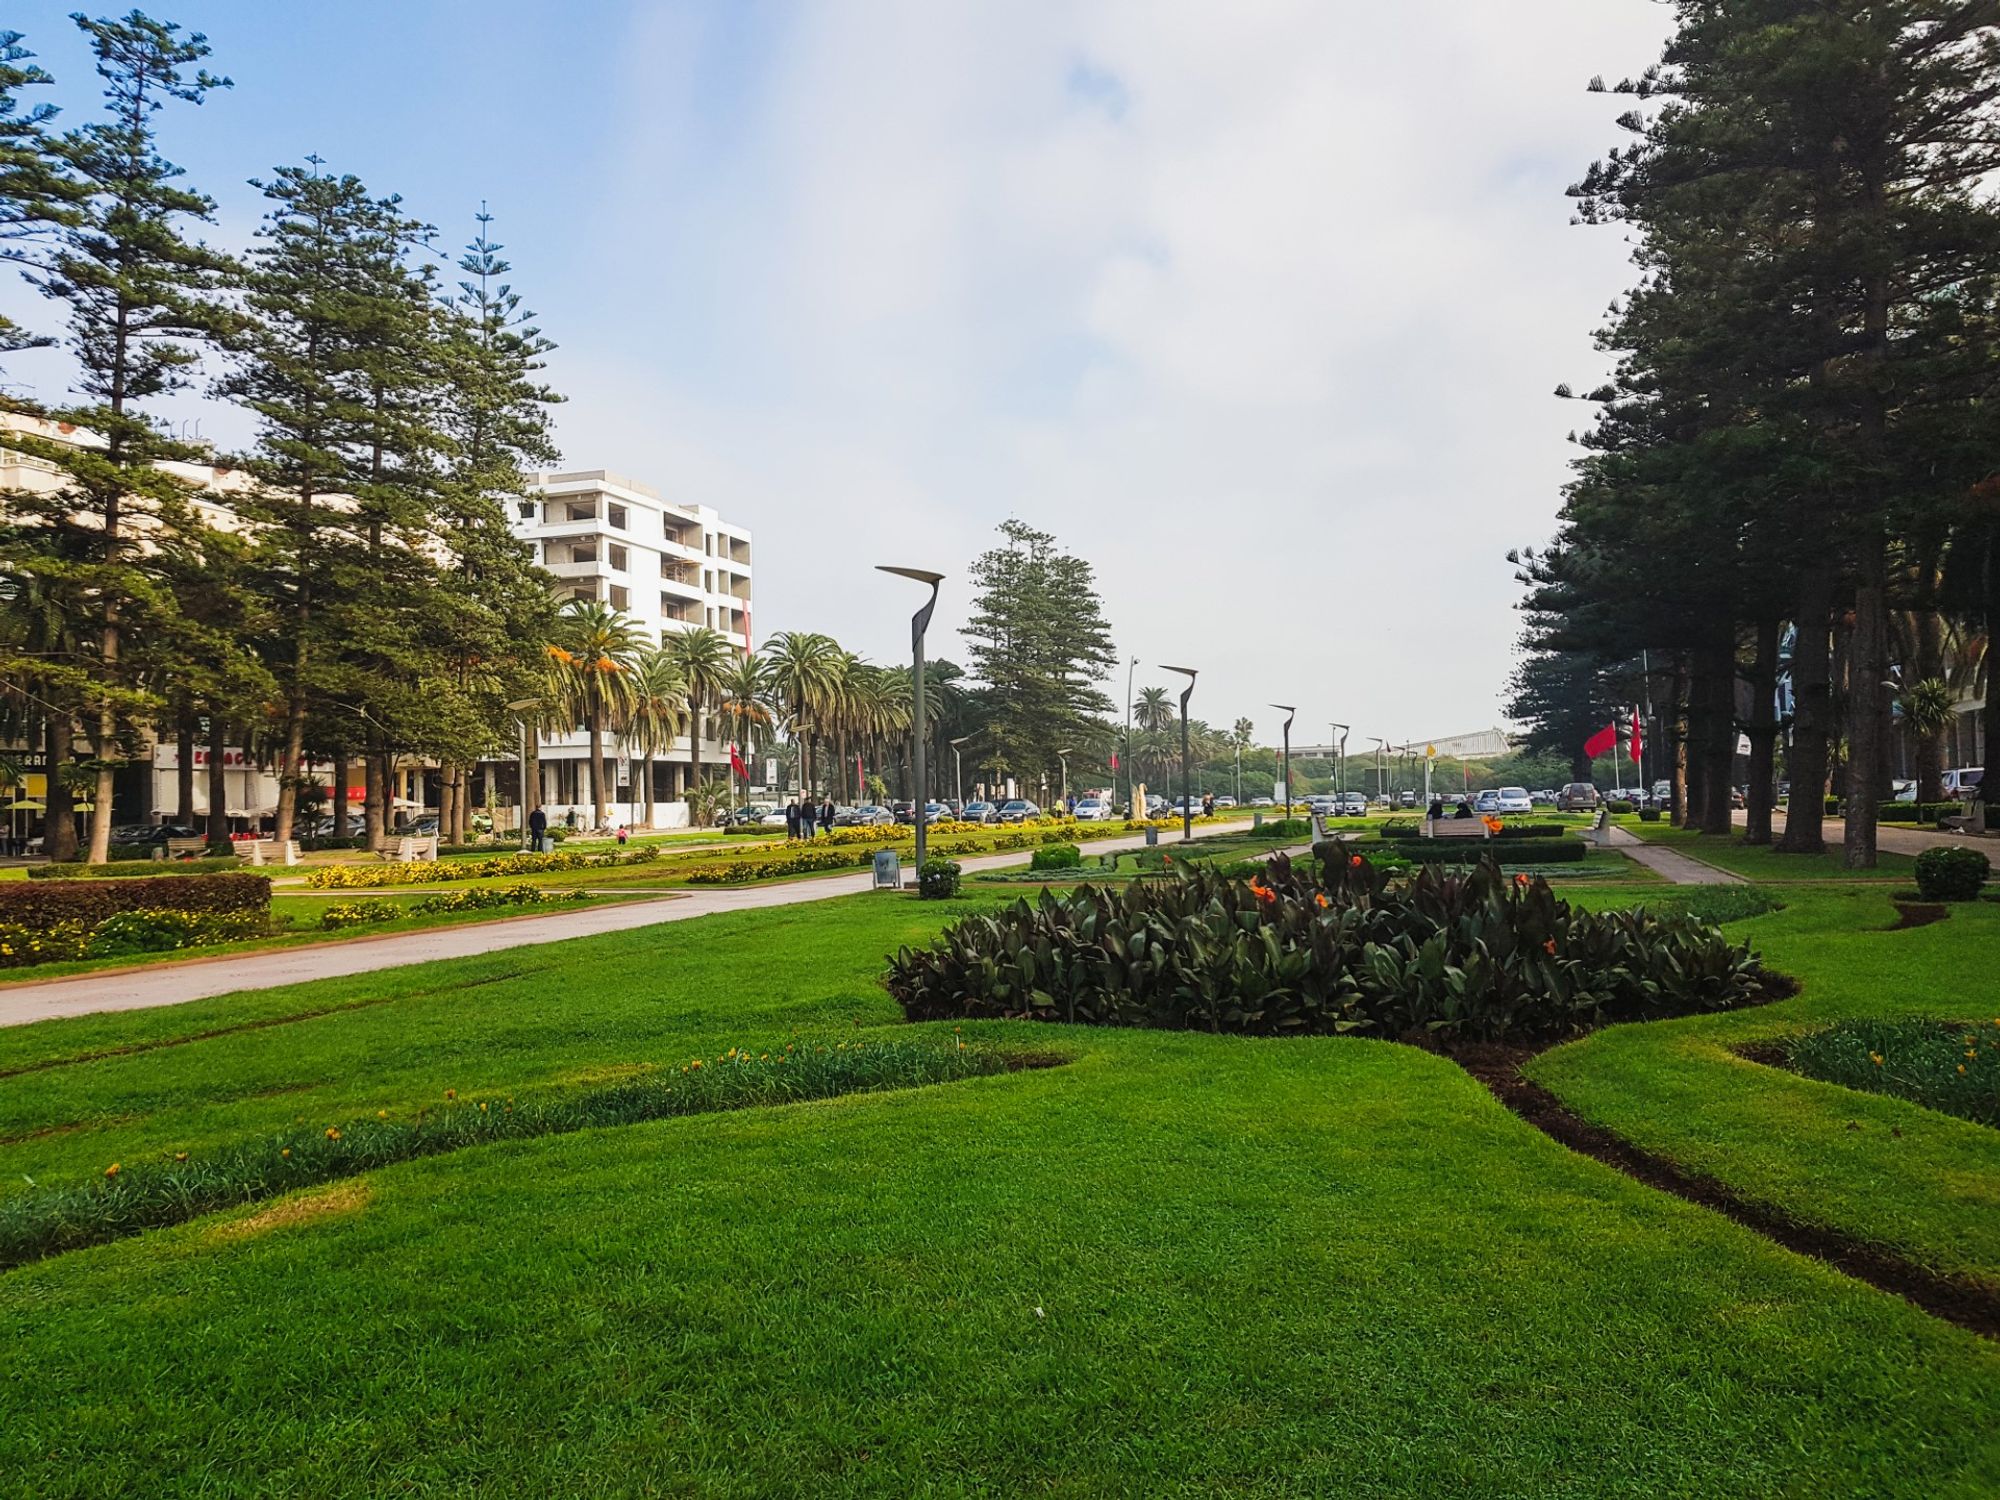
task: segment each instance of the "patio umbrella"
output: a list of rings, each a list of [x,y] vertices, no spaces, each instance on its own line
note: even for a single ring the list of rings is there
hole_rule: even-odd
[[[33,799],[18,799],[5,805],[10,810],[39,812],[46,811],[46,803]]]

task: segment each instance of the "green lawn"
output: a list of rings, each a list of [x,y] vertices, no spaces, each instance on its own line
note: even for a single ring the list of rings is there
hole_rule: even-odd
[[[1986,1495],[2000,1488],[2000,1349],[1563,1149],[1517,1121],[1451,1063],[1389,1043],[1066,1030],[1015,1023],[966,1027],[973,1045],[1062,1050],[1060,1069],[476,1147],[0,1275],[0,1494],[433,1493],[783,1495]],[[132,1014],[79,1018],[0,1033],[0,1192],[93,1179],[109,1161],[146,1161],[465,1096],[589,1087],[638,1067],[803,1039],[906,1033],[877,983],[886,951],[932,933],[948,911],[900,897],[854,897]],[[1776,918],[1800,929],[1781,961],[1811,966],[1832,950],[1809,933],[1816,895]],[[1865,967],[1855,993],[1902,967]]]
[[[1614,1028],[1541,1056],[1527,1072],[1588,1120],[1792,1217],[1887,1246],[1932,1269],[2000,1284],[2000,1132],[1881,1094],[1862,1093],[1747,1060],[1736,1051],[1848,1018],[1912,1018],[1991,1023],[2000,1012],[1992,955],[2000,951],[2000,907],[1982,903],[1954,906],[1946,922],[1895,932],[1896,911],[1882,889],[1795,886],[1782,889],[1787,909],[1732,927],[1761,950],[1769,963],[1806,981],[1800,996],[1774,1005],[1726,1015]]]

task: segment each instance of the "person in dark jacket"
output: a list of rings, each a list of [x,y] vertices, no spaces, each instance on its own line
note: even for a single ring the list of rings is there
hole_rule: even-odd
[[[819,809],[818,816],[820,829],[823,834],[830,835],[833,827],[836,813],[835,805],[830,796]]]
[[[530,814],[527,823],[531,849],[538,851],[542,848],[548,824],[546,813],[542,806],[537,804]]]
[[[795,840],[800,836],[800,808],[797,800],[789,800],[784,807],[788,841]]]

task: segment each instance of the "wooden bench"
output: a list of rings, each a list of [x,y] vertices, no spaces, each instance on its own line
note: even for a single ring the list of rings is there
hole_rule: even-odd
[[[435,861],[438,856],[439,837],[434,836],[403,836],[398,838],[393,849],[387,848],[381,851],[381,858],[393,862]]]
[[[170,860],[191,856],[200,857],[208,848],[208,840],[202,836],[191,838],[170,838],[165,841],[165,857]]]
[[[1471,838],[1484,839],[1490,837],[1490,831],[1481,817],[1462,818],[1448,817],[1426,820],[1426,836],[1432,838]]]

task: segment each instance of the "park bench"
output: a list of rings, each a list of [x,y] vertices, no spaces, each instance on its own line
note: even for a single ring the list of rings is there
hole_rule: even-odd
[[[274,862],[293,867],[300,862],[300,852],[297,840],[287,840],[281,845],[274,839],[250,839],[236,841],[235,853],[253,866],[263,866]]]
[[[405,836],[398,838],[394,848],[381,850],[381,858],[393,862],[435,861],[438,856],[439,837],[434,836]]]
[[[1591,825],[1588,836],[1593,843],[1603,848],[1612,845],[1612,830],[1610,808],[1601,805]]]
[[[1482,818],[1476,816],[1472,818],[1446,817],[1426,820],[1426,836],[1432,838],[1466,838],[1485,839],[1491,835]]]
[[[165,858],[172,860],[190,856],[199,857],[207,850],[208,842],[205,837],[179,838],[170,837],[165,842]]]

